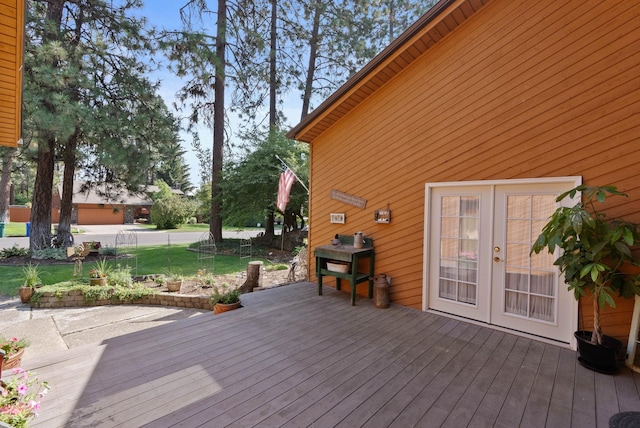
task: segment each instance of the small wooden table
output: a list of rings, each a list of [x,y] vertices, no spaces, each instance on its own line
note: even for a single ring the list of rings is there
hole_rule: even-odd
[[[318,283],[318,293],[322,296],[322,280],[323,276],[332,276],[336,278],[336,289],[341,290],[341,280],[345,279],[349,280],[351,287],[351,305],[355,306],[356,287],[358,283],[368,281],[368,297],[373,298],[373,287],[375,256],[372,238],[365,238],[365,242],[362,248],[357,249],[353,247],[353,236],[339,235],[341,243],[337,245],[328,245],[316,247],[314,252],[316,259],[316,272]],[[349,271],[345,273],[327,270],[327,261],[333,261],[350,262],[350,267]],[[367,273],[357,271],[359,260],[368,259],[369,268]]]

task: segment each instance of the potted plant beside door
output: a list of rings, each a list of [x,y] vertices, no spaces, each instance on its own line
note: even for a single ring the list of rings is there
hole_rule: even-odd
[[[617,339],[603,335],[600,321],[602,308],[608,306],[615,308],[614,293],[627,298],[640,293],[640,278],[638,274],[628,273],[628,266],[640,267],[640,259],[633,253],[639,249],[640,234],[638,225],[621,219],[610,219],[596,208],[596,204],[602,204],[610,196],[627,197],[614,186],[594,186],[580,185],[558,196],[557,203],[567,197],[574,198],[578,192],[582,192],[582,200],[571,207],[560,207],[552,214],[532,248],[531,253],[538,253],[546,248],[552,255],[558,247],[562,251],[554,263],[562,272],[569,291],[573,292],[575,298],[588,297],[592,299],[593,309],[593,331],[575,331],[581,364],[595,370],[608,373],[617,371],[616,356],[621,344]]]

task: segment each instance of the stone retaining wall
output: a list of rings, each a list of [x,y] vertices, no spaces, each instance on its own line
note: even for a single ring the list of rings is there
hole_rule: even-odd
[[[89,302],[85,301],[81,291],[74,290],[56,293],[50,292],[42,293],[37,302],[31,302],[31,306],[37,308],[54,308],[73,307],[92,306],[115,305],[127,304],[140,305],[155,305],[181,307],[208,310],[212,310],[209,296],[196,296],[173,293],[159,293],[143,297],[143,298],[125,301],[108,299]]]

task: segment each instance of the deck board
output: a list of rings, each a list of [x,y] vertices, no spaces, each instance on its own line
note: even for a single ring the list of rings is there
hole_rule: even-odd
[[[572,350],[475,324],[394,305],[384,310],[375,308],[370,300],[359,296],[356,307],[349,304],[349,294],[326,287],[323,296],[318,296],[315,284],[301,283],[243,296],[243,309],[219,315],[204,314],[83,346],[32,361],[28,367],[54,386],[32,427],[133,427],[210,426],[267,427],[332,426],[351,427],[426,426],[463,427],[606,427],[611,416],[619,411],[639,410],[640,375],[624,368],[615,376],[594,373],[580,366]]]

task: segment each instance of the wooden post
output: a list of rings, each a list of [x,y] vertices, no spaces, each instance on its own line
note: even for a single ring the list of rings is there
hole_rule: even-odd
[[[260,286],[260,281],[261,269],[263,265],[263,261],[252,261],[248,263],[247,270],[247,277],[245,281],[239,288],[242,294],[252,292],[254,288]]]

